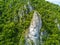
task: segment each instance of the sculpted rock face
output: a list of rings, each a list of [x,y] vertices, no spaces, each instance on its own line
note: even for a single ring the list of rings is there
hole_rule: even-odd
[[[40,31],[40,30],[42,26],[42,23],[40,15],[37,11],[34,11],[33,17],[30,25],[28,34],[26,36],[26,45],[32,45],[30,44],[35,45],[39,45],[39,40],[40,42],[39,37],[40,33],[39,35]]]

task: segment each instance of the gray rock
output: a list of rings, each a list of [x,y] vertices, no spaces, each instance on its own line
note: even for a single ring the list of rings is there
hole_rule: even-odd
[[[40,42],[39,38],[40,36],[39,32],[40,34],[40,30],[42,26],[42,21],[40,15],[37,11],[34,11],[33,17],[29,28],[29,32],[26,36],[26,45],[31,45],[30,41],[31,43],[32,41],[33,45],[39,45],[39,40]]]

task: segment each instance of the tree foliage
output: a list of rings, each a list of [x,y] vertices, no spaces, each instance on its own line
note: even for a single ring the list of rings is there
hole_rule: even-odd
[[[29,26],[33,15],[33,11],[28,13],[27,15],[26,12],[27,9],[24,8],[24,5],[27,5],[27,0],[25,1],[26,0],[21,1],[23,0],[0,0],[0,45],[19,45],[20,41],[20,39],[23,39],[21,37],[24,35],[22,33],[27,29],[28,29]],[[46,31],[47,33],[47,35],[46,36],[42,36],[43,38],[43,45],[59,45],[60,43],[60,35],[59,37],[60,33],[60,30],[57,25],[58,24],[60,24],[60,6],[47,2],[44,0],[30,0],[30,2],[32,6],[34,9],[35,10],[37,10],[41,15],[42,21],[42,25],[43,23],[41,31],[43,32]],[[57,18],[57,23],[55,23],[55,21]],[[21,14],[22,13],[24,14]]]

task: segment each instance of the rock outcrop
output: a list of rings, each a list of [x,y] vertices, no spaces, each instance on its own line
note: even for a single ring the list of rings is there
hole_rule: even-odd
[[[40,42],[39,37],[40,39],[40,33],[39,35],[40,31],[40,30],[42,26],[42,21],[40,15],[37,11],[34,11],[33,17],[29,28],[28,30],[29,30],[27,35],[26,36],[26,45],[31,45],[31,44],[35,45],[39,45],[39,40]]]

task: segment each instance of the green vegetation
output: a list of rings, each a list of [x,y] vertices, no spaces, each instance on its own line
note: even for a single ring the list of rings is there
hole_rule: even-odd
[[[26,9],[24,9],[24,5],[28,5],[26,3],[28,2],[24,0],[23,1],[21,0],[0,0],[0,45],[19,45],[20,41],[23,42],[24,42],[23,39],[24,41],[23,36],[24,38],[24,33],[26,30],[27,29],[28,29],[30,23],[33,15],[33,11],[28,13],[28,14],[25,13]],[[41,15],[42,21],[42,25],[43,23],[41,31],[45,32],[43,31],[46,30],[47,32],[47,36],[42,36],[43,38],[43,45],[59,45],[60,43],[60,29],[58,29],[57,24],[56,22],[55,24],[55,19],[57,19],[59,24],[60,24],[60,6],[47,2],[44,0],[30,0],[32,7],[33,5],[34,10],[37,10]],[[19,15],[22,11],[23,9],[24,11],[24,15],[22,17]]]

